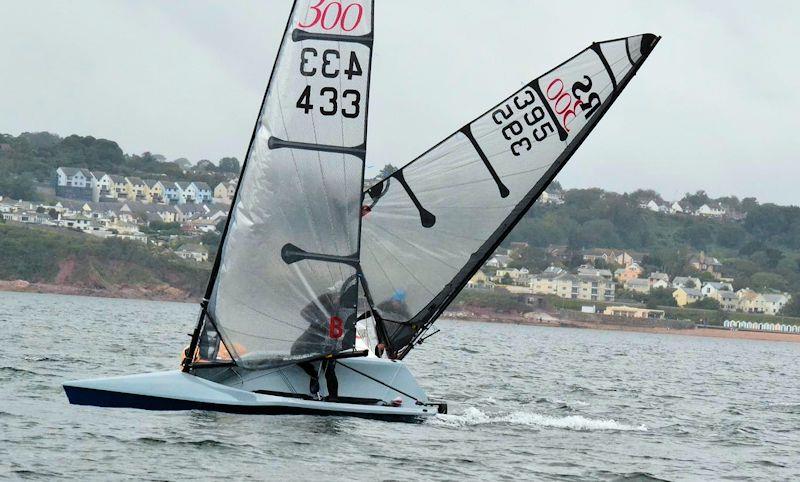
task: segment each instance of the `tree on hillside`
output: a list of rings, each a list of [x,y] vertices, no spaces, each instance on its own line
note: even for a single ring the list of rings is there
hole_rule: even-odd
[[[738,248],[747,242],[748,234],[746,230],[741,226],[737,224],[726,224],[719,227],[716,234],[716,242],[721,246],[728,248]]]
[[[23,132],[19,137],[26,140],[32,146],[37,149],[48,148],[56,146],[62,139],[59,135],[46,132]]]
[[[677,306],[676,301],[672,295],[674,290],[667,288],[655,288],[650,290],[646,301],[647,307],[652,309],[661,306]]]
[[[192,165],[191,162],[186,158],[183,157],[176,159],[172,162],[175,164],[182,170],[186,170],[190,169]]]
[[[238,159],[234,157],[225,157],[219,160],[219,170],[223,172],[227,172],[237,174],[241,171],[241,167]]]
[[[690,206],[695,210],[699,208],[704,204],[708,204],[711,200],[705,191],[699,190],[692,194],[687,192],[681,202],[684,202]]]
[[[692,222],[678,232],[678,236],[687,242],[693,247],[699,249],[707,249],[713,241],[713,228],[707,223],[698,223]]]
[[[664,201],[660,194],[655,191],[651,189],[638,189],[627,195],[638,205],[648,203],[649,201],[654,200],[659,203],[663,203]]]
[[[17,175],[0,170],[0,195],[14,199],[33,200],[37,199],[33,183],[33,178],[29,175]]]
[[[217,170],[217,166],[213,164],[214,163],[207,159],[202,159],[196,163],[193,169],[198,172],[213,172]]]
[[[770,289],[782,291],[787,290],[787,284],[785,278],[777,273],[765,272],[757,272],[750,276],[750,287],[757,291],[770,290]]]
[[[784,306],[779,313],[785,316],[800,317],[800,293],[796,293],[791,296],[789,301]]]

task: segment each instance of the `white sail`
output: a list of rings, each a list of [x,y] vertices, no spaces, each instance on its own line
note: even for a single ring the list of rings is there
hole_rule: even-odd
[[[366,141],[366,126],[373,29],[373,4],[371,0],[298,0],[294,4],[250,146],[222,246],[211,280],[207,313],[221,333],[226,346],[238,364],[247,367],[275,365],[341,351],[353,346],[357,289],[355,278],[359,250],[360,204]]]
[[[567,161],[634,74],[658,40],[654,35],[646,34],[594,44],[528,85],[389,177],[367,191],[367,200],[373,204],[363,223],[362,268],[378,315],[383,319],[384,337],[394,355],[402,357],[422,331],[435,319],[487,259]]]

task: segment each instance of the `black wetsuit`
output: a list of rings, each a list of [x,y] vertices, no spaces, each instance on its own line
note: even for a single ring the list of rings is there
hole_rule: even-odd
[[[338,341],[329,338],[329,319],[316,303],[310,303],[301,312],[301,317],[310,324],[306,330],[294,343],[291,350],[291,355],[301,355],[309,353],[309,347],[314,347],[314,351],[318,351],[321,339],[323,341],[323,353],[333,351]],[[328,399],[336,399],[338,395],[338,380],[335,373],[336,360],[332,359],[323,359],[319,370],[324,373],[328,390]],[[313,396],[319,393],[319,375],[312,362],[306,361],[297,364],[310,376],[310,391]],[[328,313],[333,313],[338,304],[338,296],[333,293],[325,293],[316,300]]]

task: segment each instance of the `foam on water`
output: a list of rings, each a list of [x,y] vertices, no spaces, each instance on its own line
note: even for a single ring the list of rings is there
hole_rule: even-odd
[[[445,426],[458,427],[492,424],[505,424],[554,428],[581,431],[648,431],[647,427],[642,424],[637,426],[625,424],[612,419],[592,419],[577,415],[559,417],[546,415],[533,412],[512,412],[504,414],[488,414],[475,407],[469,407],[461,415],[440,415],[431,422]]]

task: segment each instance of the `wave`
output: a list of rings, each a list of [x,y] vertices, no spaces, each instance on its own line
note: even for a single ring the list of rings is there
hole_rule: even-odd
[[[612,419],[592,419],[577,415],[557,417],[531,412],[513,412],[505,414],[487,414],[476,408],[470,406],[461,415],[439,415],[431,422],[442,425],[453,427],[459,427],[492,424],[506,424],[555,428],[579,431],[648,431],[647,427],[642,424],[637,426],[625,424]]]

